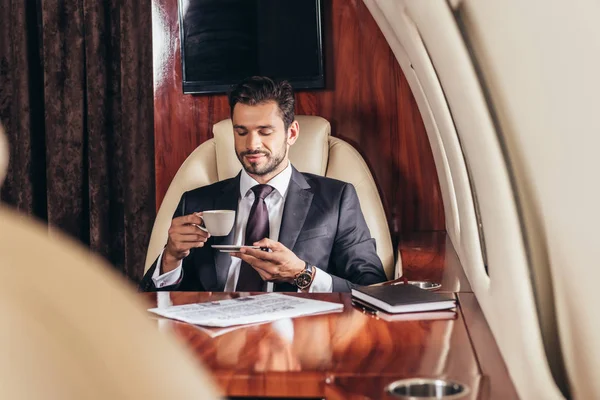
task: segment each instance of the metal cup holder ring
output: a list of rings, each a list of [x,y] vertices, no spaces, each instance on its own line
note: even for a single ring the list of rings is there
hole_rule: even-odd
[[[453,381],[442,379],[411,378],[395,381],[388,385],[385,390],[390,396],[407,400],[437,400],[441,399],[446,400],[462,398],[469,393],[469,388],[464,384]]]

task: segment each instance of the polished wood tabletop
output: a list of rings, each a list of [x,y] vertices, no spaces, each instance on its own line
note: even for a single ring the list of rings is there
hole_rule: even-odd
[[[215,332],[193,325],[155,317],[158,329],[174,332],[212,373],[227,396],[256,396],[345,399],[356,398],[366,399],[392,398],[385,393],[384,387],[397,379],[420,377],[435,377],[455,380],[468,386],[471,392],[466,398],[492,398],[479,390],[484,378],[460,308],[451,320],[383,320],[352,306],[350,294],[295,294],[291,295],[344,304],[343,312],[281,320],[271,323],[240,328],[215,337]],[[142,294],[149,308],[220,300],[250,295],[250,293],[164,292]],[[506,374],[495,379],[510,382]],[[492,338],[491,351],[497,350]],[[492,362],[503,361],[497,356]]]

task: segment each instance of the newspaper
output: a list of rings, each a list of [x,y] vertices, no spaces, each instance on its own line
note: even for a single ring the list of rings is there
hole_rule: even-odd
[[[226,300],[150,309],[148,311],[164,317],[197,325],[213,327],[228,327],[237,325],[269,322],[284,318],[290,318],[343,310],[343,304],[315,300],[275,293],[265,294]]]

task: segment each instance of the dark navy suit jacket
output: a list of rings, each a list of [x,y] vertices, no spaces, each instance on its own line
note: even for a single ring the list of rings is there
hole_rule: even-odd
[[[294,167],[285,203],[278,241],[290,249],[301,259],[332,275],[333,292],[349,292],[353,284],[366,285],[385,281],[386,277],[380,260],[377,255],[375,241],[371,236],[360,207],[359,201],[354,187],[348,183],[307,173],[300,173]],[[179,284],[159,289],[174,291],[224,291],[231,259],[229,254],[210,248],[214,244],[232,244],[235,229],[226,237],[211,237],[203,247],[192,249],[190,255],[183,260],[183,278]],[[217,209],[237,209],[240,192],[240,175],[184,193],[173,218],[196,212]],[[156,266],[156,260],[140,282],[140,290],[147,291],[157,290],[151,278]],[[298,291],[294,285],[286,283],[276,283],[275,291]]]

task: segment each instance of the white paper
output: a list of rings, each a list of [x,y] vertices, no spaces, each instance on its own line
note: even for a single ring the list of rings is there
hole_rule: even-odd
[[[343,304],[315,300],[275,293],[258,295],[219,301],[149,309],[148,311],[161,316],[197,325],[216,327],[226,327],[245,324],[251,324],[274,321],[283,318],[290,318],[302,316],[343,310]]]
[[[253,324],[235,325],[235,326],[220,328],[222,327],[204,327],[199,325],[195,325],[197,329],[201,330],[205,334],[212,338],[215,338],[223,335],[237,330],[244,329],[260,325],[269,322],[261,322],[259,323]]]

